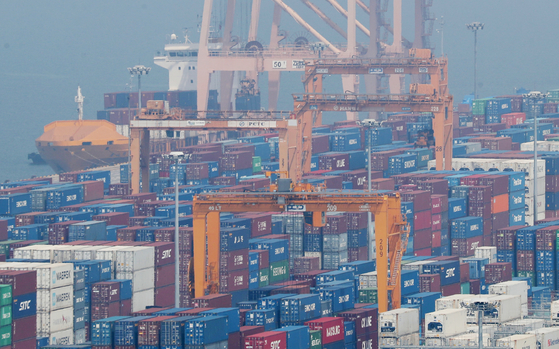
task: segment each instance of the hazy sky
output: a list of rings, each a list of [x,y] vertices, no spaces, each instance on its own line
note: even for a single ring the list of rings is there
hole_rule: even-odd
[[[35,151],[34,139],[40,135],[45,124],[58,119],[76,118],[74,98],[79,83],[86,98],[85,107],[85,118],[95,118],[96,111],[103,109],[103,92],[125,91],[130,76],[125,68],[138,64],[151,65],[152,71],[142,82],[144,90],[167,90],[167,71],[152,64],[154,53],[163,48],[170,33],[182,34],[183,28],[188,27],[194,38],[203,6],[203,0],[104,0],[88,1],[50,0],[4,1],[0,15],[0,141],[3,148],[0,154],[0,180],[20,178],[38,172],[49,172],[27,166],[27,153]],[[444,16],[444,49],[449,58],[450,90],[456,101],[461,101],[463,95],[473,92],[473,34],[465,29],[465,24],[474,21],[485,22],[485,29],[478,35],[478,80],[483,86],[477,91],[482,96],[514,93],[515,86],[544,91],[559,87],[557,68],[559,48],[555,31],[559,9],[559,0],[433,0],[432,12],[438,17]],[[285,0],[332,42],[341,42],[342,38],[323,23],[298,0]],[[280,101],[280,108],[287,109],[291,107],[290,93],[303,90],[299,74],[290,74],[284,81]],[[258,36],[267,42],[271,18],[272,0],[262,0],[261,30]],[[404,0],[404,36],[413,38],[413,0]],[[347,22],[324,0],[312,0],[344,28]],[[288,30],[291,38],[303,31],[290,17],[283,13],[282,28]],[[250,1],[238,0],[239,23],[247,17]],[[432,41],[437,46],[436,53],[440,53],[440,34],[434,30]],[[215,0],[215,8],[221,8],[226,0]],[[367,23],[365,15],[361,12],[357,18]],[[358,39],[364,42],[365,36],[359,32]],[[327,87],[333,92],[337,87]],[[249,29],[245,23],[242,28]]]

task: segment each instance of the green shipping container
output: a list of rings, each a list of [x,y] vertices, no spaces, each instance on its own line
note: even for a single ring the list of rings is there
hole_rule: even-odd
[[[261,269],[259,272],[259,287],[269,286],[269,273],[270,272],[269,268],[264,268],[266,269]]]
[[[0,285],[0,306],[11,305],[12,303],[12,286],[10,285]]]
[[[10,245],[14,243],[23,241],[25,240],[8,240],[4,241],[0,241],[0,254],[2,254],[6,255],[6,258],[9,258],[10,250]]]
[[[517,271],[517,276],[520,277],[527,277],[531,278],[532,282],[532,285],[536,285],[536,276],[535,272],[531,271]]]
[[[371,303],[375,304],[378,303],[378,290],[375,288],[367,288],[359,290],[359,303]]]
[[[321,349],[322,347],[321,331],[319,330],[311,330],[310,332],[309,330],[310,336],[310,349]]]
[[[549,96],[547,100],[548,100],[548,103],[553,103],[555,102],[550,102],[550,100],[557,99],[559,99],[559,89],[553,89],[548,91]]]
[[[257,156],[253,156],[255,157],[252,157],[252,163],[253,173],[257,173],[262,171],[261,164],[261,157]]]
[[[486,113],[486,107],[487,101],[491,99],[492,98],[485,98],[483,99],[477,99],[472,102],[472,114],[475,115],[485,115]]]
[[[12,336],[11,338],[12,332],[12,327],[13,326],[10,325],[6,326],[0,327],[0,347],[11,345],[12,341]]]
[[[470,282],[464,282],[466,283],[461,283],[461,294],[470,294]]]
[[[273,284],[289,280],[289,260],[284,260],[270,264],[269,283]]]
[[[11,326],[12,322],[12,306],[11,305],[7,306],[0,307],[0,326]]]

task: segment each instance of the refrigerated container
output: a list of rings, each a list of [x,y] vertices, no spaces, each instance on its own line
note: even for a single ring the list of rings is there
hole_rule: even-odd
[[[398,337],[412,333],[419,332],[419,309],[401,308],[392,310],[379,314],[378,329],[379,337]]]
[[[425,321],[425,336],[432,338],[444,338],[468,332],[467,331],[467,326],[466,317],[467,313],[466,309],[446,309],[426,314]]]

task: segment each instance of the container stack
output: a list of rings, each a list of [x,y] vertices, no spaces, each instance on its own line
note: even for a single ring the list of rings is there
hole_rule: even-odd
[[[11,343],[12,347],[31,348],[35,347],[37,338],[37,328],[38,322],[37,315],[37,271],[18,271],[0,270],[0,284],[5,285],[10,285],[12,291],[11,314],[12,322],[10,331],[4,326],[3,334],[10,333]],[[2,293],[7,297],[8,293]],[[3,299],[1,303],[6,303]],[[4,313],[9,309],[4,309]],[[45,344],[50,344],[47,340]]]
[[[12,340],[12,326],[13,322],[12,305],[12,286],[9,284],[0,284],[0,347],[6,347],[11,348]]]
[[[322,229],[323,236],[322,247],[322,267],[325,269],[337,269],[342,264],[348,262],[348,244],[347,221],[347,217],[341,213],[336,215],[331,215],[326,217],[326,224]]]
[[[447,309],[433,312],[427,314],[425,320],[425,340],[427,346],[446,346],[451,337],[467,333],[468,331],[466,319],[467,311],[466,309]]]
[[[154,247],[137,246],[124,248],[116,251],[116,278],[121,279],[132,280],[132,288],[133,292],[131,306],[132,312],[138,311],[143,309],[147,306],[153,305],[155,296],[154,289],[155,284],[154,280],[155,270],[154,265],[155,256]]]
[[[378,321],[378,325],[379,345],[383,346],[400,345],[419,345],[419,337],[420,321],[417,320],[421,317],[420,316],[418,309],[400,308],[379,314]]]
[[[220,293],[232,293],[235,302],[248,299],[249,279],[249,250],[250,228],[225,228],[223,226],[220,230],[221,237],[220,258]]]

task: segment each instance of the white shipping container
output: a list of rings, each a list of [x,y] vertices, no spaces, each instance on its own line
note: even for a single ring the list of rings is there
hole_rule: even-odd
[[[53,333],[73,328],[73,307],[69,307],[51,312],[37,312],[37,326],[41,325],[37,329],[37,334],[41,336],[47,336],[51,333]]]
[[[545,195],[537,195],[536,200],[533,196],[531,197],[526,196],[525,198],[526,216],[530,215],[533,216],[534,214],[534,201],[535,199],[537,203],[537,210],[538,216],[539,218],[539,214],[544,214],[544,219],[545,217],[545,209],[546,205],[545,200]]]
[[[37,289],[37,311],[41,311],[46,312],[73,306],[73,285],[50,289]]]
[[[555,324],[559,323],[559,300],[557,300],[552,302],[550,307],[551,319],[554,323]]]
[[[78,260],[97,260],[97,251],[107,248],[106,246],[82,246],[82,249],[76,250],[75,250],[74,254],[74,258]]]
[[[498,295],[490,298],[491,304],[494,304],[495,310],[483,316],[483,323],[502,323],[521,318],[521,297],[518,295]]]
[[[410,334],[398,337],[382,337],[378,339],[379,341],[379,345],[382,346],[394,346],[398,345],[409,346],[415,346],[419,345],[419,333],[414,333]]]
[[[503,162],[501,170],[508,168],[512,169],[515,171],[528,173],[527,178],[532,179],[536,178],[534,174],[534,164],[533,160],[528,160],[514,159],[516,160],[511,160]],[[537,160],[537,178],[542,178],[545,177],[546,170],[545,169],[545,160]]]
[[[32,254],[33,256],[33,245],[29,246],[26,246],[18,248],[16,248],[13,252],[13,258],[22,259],[33,259]]]
[[[463,334],[451,337],[447,339],[447,345],[454,347],[478,347],[479,337],[478,333],[466,333],[468,334]],[[483,340],[483,346],[491,346],[491,336],[484,332],[482,336]]]
[[[320,252],[304,252],[304,256],[307,257],[318,257],[319,259],[319,265],[321,269],[322,267],[322,253]]]
[[[467,332],[467,326],[466,317],[467,313],[466,309],[445,309],[439,311],[428,313],[425,317],[425,337],[434,338],[445,338]]]
[[[148,268],[154,268],[154,247],[136,246],[134,247],[129,247],[116,253],[116,269],[117,273],[120,272],[131,272]]]
[[[423,261],[417,261],[405,264],[406,265],[402,265],[402,270],[413,270],[418,271],[421,275],[422,271],[423,265],[426,264],[434,263],[436,261],[431,261],[425,260]]]
[[[533,197],[534,195],[534,180],[532,180],[526,179],[525,183],[526,193],[526,197]],[[546,188],[545,187],[545,182],[540,179],[537,184],[537,188],[538,196],[543,195],[545,195]]]
[[[529,287],[526,281],[507,281],[500,283],[489,285],[488,290],[490,295],[521,295],[521,304],[527,303],[528,291]]]
[[[497,261],[497,248],[493,246],[486,246],[484,247],[479,247],[475,249],[475,258],[484,258],[489,259],[489,263],[496,263]]]
[[[359,287],[360,289],[369,288],[376,288],[377,286],[377,273],[378,272],[374,271],[372,272],[364,273],[360,275],[359,276]]]
[[[501,325],[501,329],[503,332],[522,333],[527,333],[528,331],[532,331],[537,330],[545,326],[545,321],[542,319],[520,319],[514,321],[508,322]]]
[[[419,332],[419,324],[418,320],[419,316],[419,310],[410,308],[401,308],[392,310],[379,314],[379,337],[398,337],[413,333]]]
[[[154,304],[154,289],[152,288],[150,289],[145,290],[138,292],[134,292],[132,296],[132,312],[143,310],[147,307],[149,306],[153,306]]]
[[[436,300],[435,307],[436,311],[438,311],[446,309],[458,309],[461,307],[460,304],[463,300],[470,298],[476,297],[475,295],[469,294],[457,294],[453,295],[440,298]]]
[[[493,338],[495,333],[499,330],[498,325],[494,324],[483,324],[482,331],[483,333],[488,335],[490,337],[488,338]],[[478,324],[468,324],[467,331],[469,333],[474,333],[478,334],[479,328]]]
[[[527,334],[535,334],[537,343],[539,349],[559,349],[559,327],[548,327],[546,328],[542,328],[535,330],[527,332]]]
[[[49,339],[50,345],[67,345],[74,344],[74,333],[73,329],[69,329],[65,330],[53,333],[50,334]]]
[[[550,149],[551,145],[555,144],[558,142],[546,141],[537,141],[537,147],[538,151],[550,151]],[[521,151],[533,151],[534,149],[534,142],[527,142],[525,143],[521,143],[520,145]]]
[[[96,260],[111,260],[114,264],[113,268],[117,267],[116,266],[116,252],[130,247],[125,246],[112,246],[110,247],[106,247],[102,249],[97,250],[97,253],[95,257]]]
[[[78,330],[74,331],[74,344],[82,344],[86,342],[86,329],[85,328]]]
[[[499,347],[504,347],[512,349],[537,349],[536,334],[518,334],[511,336],[502,338],[497,340],[496,345]]]
[[[54,245],[33,245],[34,248],[33,253],[32,259],[47,259],[52,262],[53,260],[53,254],[56,246]]]
[[[73,263],[55,263],[53,264],[44,264],[36,268],[37,272],[37,288],[43,288],[47,289],[54,288],[71,285],[74,283],[73,276],[74,267]]]
[[[464,145],[466,148],[466,153],[468,154],[473,152],[477,152],[481,151],[481,143],[475,142],[469,142],[461,144]]]
[[[133,272],[116,272],[116,279],[123,279],[132,280],[132,286],[133,292],[137,292],[148,289],[152,289],[155,287],[154,276],[155,271],[153,267],[152,268],[148,268],[140,270]]]

